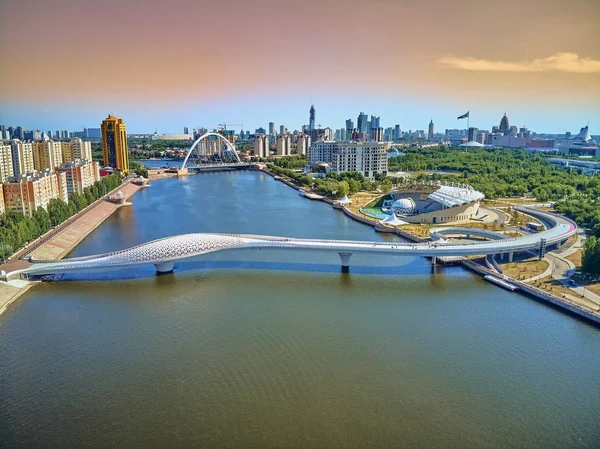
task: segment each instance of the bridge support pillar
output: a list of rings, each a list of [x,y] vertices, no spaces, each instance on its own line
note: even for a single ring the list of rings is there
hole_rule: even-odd
[[[349,272],[349,261],[352,254],[353,253],[348,253],[340,252],[339,255],[341,259],[341,270],[344,274]]]
[[[164,263],[155,264],[157,274],[169,273],[173,271],[174,267],[174,262],[162,262]]]
[[[433,256],[432,255],[431,260],[432,265],[434,265],[435,266],[437,262],[437,256]]]
[[[510,251],[508,255],[508,262],[512,263],[513,261],[514,252],[512,251]]]

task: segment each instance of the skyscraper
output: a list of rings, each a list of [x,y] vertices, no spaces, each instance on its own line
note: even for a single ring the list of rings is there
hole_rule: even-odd
[[[183,128],[184,132],[184,134],[189,134],[189,130],[187,126]]]
[[[503,133],[508,134],[509,130],[510,130],[509,121],[507,116],[505,112],[504,115],[501,120],[499,128],[499,131]]]
[[[371,115],[370,125],[371,129],[376,129],[380,128],[380,118],[381,117],[377,116],[378,117]]]
[[[429,141],[433,140],[434,128],[434,124],[431,118],[429,125],[428,132],[428,139]]]
[[[364,112],[360,112],[357,119],[357,128],[359,133],[364,133],[365,135],[368,131],[367,124],[367,116]]]
[[[311,105],[309,113],[309,131],[311,131],[315,129],[315,109],[314,105],[315,104]]]
[[[468,142],[471,142],[476,140],[478,131],[478,128],[474,127],[470,127],[468,130]]]
[[[273,122],[269,122],[269,136],[275,136],[276,134],[275,127],[275,123]]]
[[[103,152],[104,166],[109,166],[115,168],[125,174],[127,174],[129,169],[128,158],[128,149],[126,127],[123,120],[109,114],[103,121],[101,125],[102,145]]]
[[[280,135],[282,135],[286,133],[286,129],[284,125],[280,125]]]
[[[347,119],[346,122],[346,130],[347,134],[352,133],[352,132],[354,128],[354,123],[351,119]]]
[[[393,138],[394,140],[399,139],[401,138],[401,134],[400,125],[398,124],[396,124],[394,128]]]

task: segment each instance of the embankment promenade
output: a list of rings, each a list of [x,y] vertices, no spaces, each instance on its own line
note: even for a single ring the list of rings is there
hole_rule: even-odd
[[[58,260],[63,258],[86,237],[119,208],[124,205],[110,202],[103,197],[73,216],[63,223],[32,242],[25,248],[13,255],[10,261],[0,266],[0,270],[8,272],[25,268],[31,264],[22,257],[30,257],[40,260]],[[4,282],[0,281],[0,314],[13,302],[29,288],[34,283],[25,281],[16,281]],[[142,187],[130,182],[126,182],[108,194],[113,194],[120,190],[123,195],[124,200],[128,200]]]
[[[549,304],[567,313],[592,322],[596,325],[600,325],[600,314],[595,310],[591,310],[570,300],[566,297],[561,297],[503,274],[493,271],[481,264],[473,260],[463,257],[448,261],[453,263],[458,262],[469,270],[483,277],[487,275],[497,277],[513,285],[529,296],[534,298],[539,301]],[[358,214],[347,207],[340,207],[336,205],[346,215],[354,220],[373,227],[380,232],[386,232],[395,234],[407,240],[415,242],[423,242],[428,240],[402,229],[381,224],[377,220]],[[276,175],[270,172],[266,168],[262,171],[276,179],[297,190],[302,188],[284,178]],[[336,201],[323,197],[321,200],[333,205]]]

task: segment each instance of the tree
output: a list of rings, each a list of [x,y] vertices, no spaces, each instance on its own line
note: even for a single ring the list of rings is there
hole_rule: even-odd
[[[337,191],[337,195],[340,199],[341,198],[348,194],[350,189],[349,190],[349,185],[347,181],[340,181],[339,183],[338,181]]]
[[[582,252],[582,264],[581,269],[583,273],[594,275],[600,275],[600,239],[594,236],[590,236],[592,237],[587,238]]]

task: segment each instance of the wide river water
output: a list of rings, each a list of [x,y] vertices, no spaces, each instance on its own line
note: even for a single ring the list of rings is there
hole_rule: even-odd
[[[114,271],[72,275],[34,287],[0,317],[0,446],[8,448],[135,447],[278,448],[600,448],[600,330],[527,297],[495,287],[459,267],[433,267],[423,258],[352,255],[350,274],[341,273],[337,253],[245,250],[206,255],[176,265],[174,274],[156,276],[152,265]],[[302,198],[292,189],[260,172],[224,172],[156,181],[132,197],[133,206],[121,208],[78,246],[71,256],[111,251],[173,234],[200,232],[247,233],[323,238],[372,240],[395,239],[351,220],[327,204]]]

